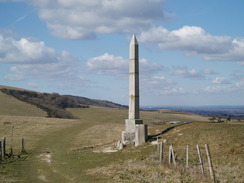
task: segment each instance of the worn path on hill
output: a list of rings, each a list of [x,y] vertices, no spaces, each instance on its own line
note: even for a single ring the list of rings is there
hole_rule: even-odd
[[[78,133],[91,127],[97,124],[85,122],[81,122],[70,127],[60,130],[54,132],[46,136],[40,140],[37,146],[28,156],[28,160],[21,163],[20,171],[20,175],[23,176],[22,179],[23,182],[48,182],[52,183],[57,182],[61,183],[74,182],[93,182],[92,177],[85,176],[84,169],[89,167],[89,157],[86,158],[78,156],[77,152],[71,150],[73,140]]]

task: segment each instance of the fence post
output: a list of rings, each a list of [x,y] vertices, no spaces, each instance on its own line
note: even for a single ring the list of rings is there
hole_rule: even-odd
[[[187,144],[186,149],[186,168],[190,167],[189,166],[189,148]]]
[[[4,152],[4,143],[2,139],[1,144],[1,157],[3,160],[5,155]]]
[[[25,146],[25,142],[23,137],[22,140],[22,148],[21,153],[26,153]]]
[[[172,145],[172,143],[169,147],[169,164],[171,164],[171,158],[172,154],[171,156],[172,150],[171,152]]]
[[[159,158],[160,156],[160,146],[159,141],[157,136],[157,154]]]
[[[160,163],[162,163],[164,154],[163,151],[163,142],[160,142],[159,149],[160,147],[159,151],[160,149],[159,153],[159,157]]]
[[[199,145],[197,143],[197,150],[199,158],[201,171],[202,173],[203,176],[204,174],[204,168],[201,154]]]
[[[14,131],[13,133],[14,125],[12,125],[12,126],[11,130],[12,128],[11,133],[11,145],[10,154],[12,157],[13,153],[13,135]]]
[[[171,149],[172,153],[171,151],[173,163],[176,167],[175,155],[174,154],[173,145],[172,145]]]
[[[3,140],[3,151],[5,157],[6,154],[6,137],[4,137]]]
[[[213,180],[215,183],[215,176],[212,164],[211,156],[208,144],[205,144],[205,147],[208,160],[209,170],[210,172],[210,176]]]
[[[2,154],[3,154],[2,150],[1,146],[2,148],[2,141],[0,141],[0,161],[2,161]]]

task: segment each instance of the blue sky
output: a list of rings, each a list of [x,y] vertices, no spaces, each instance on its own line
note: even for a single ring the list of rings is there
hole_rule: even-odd
[[[128,88],[129,44],[131,36],[135,34],[139,42],[140,54],[140,102],[142,106],[177,105],[244,105],[244,21],[243,0],[162,0],[32,0],[0,0],[0,85],[6,85],[44,92],[76,95],[90,98],[107,100],[128,105]]]

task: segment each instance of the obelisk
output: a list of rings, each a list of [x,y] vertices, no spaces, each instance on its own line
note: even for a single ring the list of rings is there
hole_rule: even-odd
[[[130,54],[129,59],[130,57],[129,76],[129,119],[132,120],[138,119],[140,118],[139,109],[139,52],[138,43],[136,38],[134,34],[133,36],[130,43]]]
[[[143,120],[140,119],[139,102],[139,48],[137,40],[135,35],[133,35],[130,44],[129,57],[130,61],[129,66],[129,110],[128,119],[125,120],[125,131],[122,132],[122,143],[125,145],[140,145],[146,141],[147,133],[147,126],[143,124]]]

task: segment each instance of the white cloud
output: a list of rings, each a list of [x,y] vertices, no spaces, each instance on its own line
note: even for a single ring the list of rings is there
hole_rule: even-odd
[[[12,74],[8,74],[4,76],[4,79],[6,80],[17,81],[25,79],[24,78],[24,76],[20,74],[15,73],[15,71],[12,71],[13,73]],[[12,70],[12,68],[10,69]]]
[[[207,87],[203,90],[207,93],[222,93],[231,92],[235,90],[236,89],[230,86],[219,86],[211,87],[213,86],[209,86]]]
[[[144,92],[148,95],[158,95],[156,96],[165,95],[171,95],[182,94],[186,94],[186,92],[184,88],[178,87],[175,86],[176,83],[172,80],[163,76],[152,76],[150,77],[141,79],[141,84],[142,92]]]
[[[223,77],[217,77],[211,81],[211,83],[216,84],[230,84],[230,81],[226,79]]]
[[[68,84],[76,82],[77,83],[87,83],[89,82],[79,78],[80,71],[78,65],[77,59],[68,52],[66,51],[62,51],[58,52],[53,48],[47,47],[43,41],[38,41],[32,38],[21,38],[18,40],[15,39],[14,35],[10,32],[0,30],[0,63],[8,63],[12,64],[10,68],[10,72],[4,76],[4,80],[36,80],[55,81],[64,83]]]
[[[55,63],[35,64],[17,64],[10,67],[10,73],[4,76],[6,77],[3,77],[7,80],[18,80],[33,81],[37,83],[44,81],[57,86],[62,87],[65,89],[70,88],[74,89],[76,85],[77,86],[79,85],[86,86],[92,86],[92,85],[91,81],[81,76],[81,72],[79,68],[78,64],[75,60],[71,60],[65,59]],[[29,82],[29,86],[33,88],[38,87],[32,83],[34,82]]]
[[[150,88],[162,87],[166,86],[167,87],[170,85],[174,85],[175,83],[174,81],[165,77],[161,76],[153,76],[149,78],[143,78],[142,82],[146,84],[146,85],[150,85]]]
[[[87,64],[88,70],[97,74],[110,75],[110,74],[120,76],[127,76],[129,71],[129,59],[126,59],[120,56],[117,56],[107,53],[104,54],[93,58],[88,59]],[[166,70],[162,65],[154,63],[155,62],[150,62],[146,59],[145,58],[141,58],[139,62],[140,66],[140,73],[141,77],[146,77],[149,75],[151,75],[161,71],[165,71]]]
[[[163,8],[164,0],[132,0],[134,1],[126,0],[78,0],[55,0],[49,1],[45,0],[25,0],[38,8],[39,17],[47,23],[47,25],[52,31],[55,36],[66,39],[90,39],[95,37],[97,33],[115,33],[136,32],[147,29],[152,25],[165,19],[168,14],[163,12]]]
[[[147,59],[143,58],[141,58],[140,61],[140,73],[141,77],[147,77],[149,75],[154,75],[158,73],[159,72],[164,72],[162,71],[167,72],[168,70],[163,65],[155,63],[155,62],[148,61]]]
[[[218,86],[208,86],[202,89],[198,89],[194,91],[195,94],[199,94],[201,93],[206,94],[221,95],[230,94],[234,92],[238,92],[238,89],[236,87],[232,86],[222,86],[216,85]]]
[[[177,75],[181,77],[188,78],[199,79],[203,79],[205,78],[204,73],[205,72],[198,71],[195,69],[190,69],[186,66],[176,66],[175,65],[173,74]]]
[[[14,39],[14,38],[0,33],[0,62],[7,63],[46,63],[55,62],[62,58],[62,54],[56,53],[55,49],[47,47],[43,41],[39,41],[33,40],[30,38],[22,38],[19,40]]]
[[[161,94],[166,95],[173,95],[186,94],[186,92],[184,88],[177,87],[173,87],[171,88],[165,88],[162,92],[161,90]]]
[[[244,79],[243,81],[237,82],[236,85],[238,88],[243,88],[244,90]]]
[[[123,75],[127,73],[128,68],[129,64],[128,60],[127,60],[120,56],[115,56],[111,54],[106,53],[102,55],[97,57],[92,58],[87,61],[87,66],[89,70],[94,72],[97,74],[106,74],[104,75],[114,74]]]
[[[213,69],[206,69],[202,71],[204,72],[202,73],[210,75],[217,74],[219,74],[217,72],[212,70]]]
[[[12,80],[20,80],[29,78],[30,79],[47,80],[49,81],[58,80],[62,81],[64,78],[67,79],[73,77],[73,72],[77,72],[75,68],[75,63],[71,60],[62,60],[62,61],[54,63],[48,63],[42,64],[44,63],[36,64],[17,64],[10,67],[10,69],[11,73],[4,77],[7,79]]]
[[[186,55],[190,56],[195,55],[201,55],[204,59],[209,60],[234,61],[241,63],[244,61],[244,38],[237,38],[233,39],[227,36],[215,36],[208,33],[200,27],[192,26],[184,26],[177,30],[170,31],[163,27],[159,26],[160,27],[154,27],[147,31],[141,33],[139,37],[140,41],[148,43],[156,43],[161,50],[165,49],[178,50],[183,51]]]

